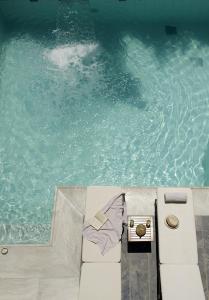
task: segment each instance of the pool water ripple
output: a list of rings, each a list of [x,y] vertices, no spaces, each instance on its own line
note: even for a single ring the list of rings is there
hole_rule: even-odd
[[[204,168],[203,163],[208,143],[209,121],[209,65],[208,61],[209,41],[204,43],[198,32],[181,29],[177,37],[172,38],[165,35],[161,28],[157,31],[137,30],[133,27],[125,29],[117,28],[110,33],[108,29],[96,30],[90,34],[87,40],[76,40],[76,35],[71,42],[69,36],[54,28],[51,33],[34,36],[33,32],[11,29],[4,40],[0,62],[1,70],[0,79],[0,216],[2,225],[0,227],[1,242],[32,243],[44,242],[49,238],[54,189],[56,185],[118,185],[141,186],[203,186],[209,174],[209,170]]]

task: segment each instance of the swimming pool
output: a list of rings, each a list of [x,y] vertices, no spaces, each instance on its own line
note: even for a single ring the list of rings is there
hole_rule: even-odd
[[[97,21],[97,8],[92,9],[87,2],[75,3],[56,2],[56,9],[51,11],[41,20],[34,16],[27,20],[19,16],[15,19],[13,10],[8,12],[5,2],[0,5],[2,16],[0,26],[0,190],[0,243],[41,243],[49,240],[53,197],[55,186],[68,185],[190,186],[209,186],[209,41],[207,27],[194,25],[177,25],[177,35],[166,35],[163,22],[150,26],[136,22],[122,22],[108,23]]]

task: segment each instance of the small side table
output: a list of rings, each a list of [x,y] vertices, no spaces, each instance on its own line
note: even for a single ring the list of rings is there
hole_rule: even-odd
[[[151,250],[151,242],[154,241],[154,230],[153,217],[151,216],[128,216],[128,248],[129,252],[150,252]]]

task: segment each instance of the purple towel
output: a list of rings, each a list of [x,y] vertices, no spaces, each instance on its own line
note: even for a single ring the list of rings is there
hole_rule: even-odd
[[[95,229],[92,225],[89,224],[87,219],[87,224],[84,225],[83,232],[83,237],[92,242],[98,245],[100,249],[102,255],[104,255],[112,248],[116,246],[121,239],[123,222],[124,223],[128,222],[127,221],[126,209],[125,202],[125,194],[120,194],[111,199],[100,212],[102,212],[107,218],[106,222],[103,224],[99,230]]]

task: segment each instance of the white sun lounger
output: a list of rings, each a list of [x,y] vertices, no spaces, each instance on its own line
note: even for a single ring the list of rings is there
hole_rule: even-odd
[[[82,266],[81,278],[80,285],[79,300],[121,300],[121,263],[84,263]]]
[[[79,300],[121,300],[121,262],[120,264],[121,256],[121,245],[120,241],[117,245],[104,255],[101,254],[98,245],[91,242],[86,239],[83,239],[82,256],[83,263],[81,271],[81,276],[79,294]],[[122,193],[121,188],[103,187],[91,187],[87,189],[86,209],[85,220],[92,218],[100,209],[104,207],[111,198]]]
[[[85,216],[85,220],[92,218],[96,213],[106,205],[108,201],[116,195],[122,194],[122,189],[117,187],[89,187],[87,190],[86,209]],[[83,262],[120,262],[121,258],[121,245],[120,241],[113,249],[111,249],[108,253],[104,255],[101,254],[98,245],[97,245],[86,239],[83,239],[82,258]]]
[[[161,285],[163,300],[201,300],[205,299],[199,268],[198,265],[185,265],[181,264],[175,265],[165,264],[161,264],[160,269]]]
[[[198,263],[198,257],[196,236],[196,232],[191,189],[175,188],[159,188],[158,192],[157,209],[158,227],[159,255],[161,288],[163,300],[204,300],[205,298],[200,273]],[[169,227],[165,220],[169,215],[173,215],[178,218],[179,224],[175,229]]]

